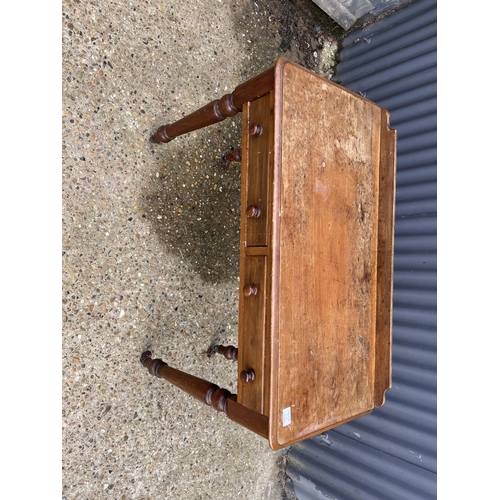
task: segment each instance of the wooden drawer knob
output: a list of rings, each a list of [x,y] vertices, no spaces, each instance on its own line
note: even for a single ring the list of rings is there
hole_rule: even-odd
[[[256,285],[252,284],[247,284],[249,285],[245,285],[243,289],[243,292],[246,297],[252,296],[256,296],[258,292],[258,288]]]
[[[255,380],[255,373],[252,368],[248,370],[242,370],[240,373],[240,380],[245,383],[247,383],[251,382]]]
[[[246,213],[247,217],[253,218],[257,218],[260,217],[261,213],[261,208],[257,206],[253,205],[251,205],[247,207]]]
[[[251,124],[249,128],[249,134],[253,136],[259,136],[263,133],[263,129],[262,125],[255,124]]]

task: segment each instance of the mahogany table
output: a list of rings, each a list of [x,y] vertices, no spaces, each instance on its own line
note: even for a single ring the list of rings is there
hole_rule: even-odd
[[[159,359],[152,359],[149,351],[142,354],[141,361],[153,375],[163,378],[268,440],[272,449],[277,450],[369,413],[384,403],[386,390],[391,387],[393,263],[396,131],[389,127],[389,113],[372,102],[288,60],[280,58],[271,69],[240,85],[232,92],[174,123],[159,128],[152,139],[157,142],[168,142],[180,135],[217,122],[243,111],[242,148],[226,156],[226,161],[241,161],[242,171],[238,348],[231,346],[216,346],[209,354],[218,353],[237,360],[239,376],[237,395],[208,382],[171,367]]]

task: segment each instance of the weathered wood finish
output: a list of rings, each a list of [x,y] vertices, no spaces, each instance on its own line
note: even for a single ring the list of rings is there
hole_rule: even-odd
[[[236,87],[232,94],[234,106],[238,111],[242,111],[244,103],[251,102],[269,93],[274,87],[274,68],[270,68],[270,69],[243,83]]]
[[[268,299],[271,281],[270,244],[270,216],[272,208],[272,182],[274,159],[274,90],[245,104],[243,108],[242,153],[242,181],[240,257],[240,285],[239,350],[244,353],[244,359],[239,362],[239,374],[253,370],[256,378],[250,382],[244,382],[241,377],[238,381],[238,401],[267,415],[269,414],[269,365],[266,361],[270,340],[269,331],[270,303]],[[257,294],[253,287],[259,282]]]
[[[268,190],[269,184],[269,170],[272,166],[273,122],[273,107],[272,100],[275,93],[270,93],[248,104],[248,109],[244,114],[244,134],[247,138],[244,151],[246,168],[241,172],[245,177],[244,184],[246,205],[241,207],[246,215],[245,225],[246,246],[267,246],[269,236],[269,194]],[[261,127],[262,132],[252,134],[252,127]]]
[[[239,324],[241,328],[238,342],[239,348],[238,369],[240,373],[244,371],[248,372],[252,370],[256,375],[252,381],[244,382],[242,378],[238,379],[237,399],[239,403],[260,413],[264,413],[265,356],[265,332],[266,320],[265,309],[267,293],[267,256],[246,256],[241,270],[240,287],[240,309]],[[253,287],[254,293],[248,293],[249,286]]]
[[[276,204],[273,211],[275,223],[273,262],[273,309],[275,318],[272,324],[270,438],[271,446],[276,449],[321,432],[357,415],[373,410],[377,270],[378,176],[380,157],[380,107],[291,63],[285,63],[278,67],[282,81],[276,105],[276,129],[287,135],[280,139],[281,155],[276,160],[275,174]]]
[[[233,92],[158,132],[165,143],[176,134],[185,133],[243,111],[242,149],[225,156],[226,160],[242,162],[238,349],[232,346],[214,346],[207,355],[223,354],[227,359],[238,360],[238,396],[210,383],[184,373],[146,355],[141,360],[151,373],[162,377],[251,430],[268,439],[273,450],[282,448],[369,413],[384,403],[386,390],[391,387],[392,339],[392,315],[396,132],[389,127],[389,114],[370,101],[285,59],[278,59],[274,68],[238,86]]]
[[[375,379],[374,396],[374,406],[381,407],[385,401],[385,393],[392,385],[392,319],[393,295],[394,239],[396,168],[395,156],[396,152],[396,131],[391,129],[389,125],[389,113],[385,110],[381,110],[382,114],[381,123],[381,140],[379,182],[379,209],[378,232],[377,277],[377,302],[376,335]]]

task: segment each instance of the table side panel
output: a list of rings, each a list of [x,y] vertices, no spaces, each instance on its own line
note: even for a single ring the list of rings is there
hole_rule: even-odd
[[[379,211],[378,234],[377,279],[377,306],[374,402],[375,406],[382,406],[385,401],[385,394],[392,384],[392,325],[393,291],[394,241],[396,166],[396,131],[389,127],[389,114],[387,110],[382,110],[380,163],[379,176]]]
[[[240,237],[240,269],[239,336],[238,344],[239,352],[238,371],[253,369],[257,378],[248,384],[238,380],[238,402],[265,415],[269,415],[269,377],[270,367],[267,361],[270,339],[269,330],[270,304],[269,298],[271,283],[270,275],[272,268],[270,256],[272,239],[270,233],[272,206],[274,149],[274,93],[272,89],[268,94],[243,105],[242,169],[241,226]],[[256,274],[261,285],[258,296],[246,297],[243,292],[244,287]],[[250,205],[256,206],[261,210],[258,218],[247,216],[246,211]],[[251,127],[254,124],[262,126],[262,134],[251,135]]]
[[[246,217],[246,246],[267,246],[269,237],[269,215],[268,206],[270,201],[268,193],[270,160],[272,153],[273,136],[272,131],[274,118],[271,93],[248,104],[248,113],[244,118],[248,120],[246,124],[247,134],[247,162],[246,201],[245,212],[251,205],[261,211],[258,217]],[[258,135],[251,135],[249,130],[252,125],[258,125],[262,127],[262,133]]]
[[[365,414],[373,408],[377,261],[378,175],[380,156],[380,107],[294,64],[284,64],[281,77],[283,88],[276,105],[276,134],[281,134],[281,157],[276,164],[281,170],[279,193],[275,198],[274,217],[279,217],[275,256],[274,265],[280,265],[273,275],[273,307],[277,307],[277,316],[273,319],[270,440],[272,446],[280,447],[332,427],[357,415]]]
[[[240,293],[238,355],[238,370],[240,374],[242,370],[253,370],[255,374],[255,380],[248,382],[244,382],[238,377],[237,402],[259,413],[264,413],[264,401],[265,367],[264,363],[265,351],[265,332],[266,320],[265,309],[267,290],[267,256],[245,256],[244,265],[240,277]],[[257,291],[255,295],[246,296],[244,290],[247,285],[254,285]]]

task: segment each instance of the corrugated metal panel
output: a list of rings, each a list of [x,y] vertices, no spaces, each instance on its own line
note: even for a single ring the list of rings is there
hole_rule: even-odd
[[[292,446],[289,452],[287,495],[301,499],[332,498],[343,500],[391,500],[436,499],[436,333],[437,311],[436,287],[437,243],[437,187],[436,28],[436,0],[419,0],[386,17],[369,27],[352,33],[345,39],[336,78],[343,85],[367,97],[390,111],[392,126],[398,130],[395,249],[393,344],[393,387],[387,394],[386,405],[367,416],[339,427],[320,436]]]
[[[422,468],[408,466],[405,462],[379,450],[363,445],[353,446],[350,439],[343,436],[333,436],[327,435],[322,437],[300,443],[293,447],[294,454],[299,457],[304,466],[298,471],[294,470],[293,482],[286,482],[287,494],[302,499],[322,499],[329,498],[341,500],[346,498],[354,500],[381,500],[392,499],[419,500],[436,498],[433,484],[434,474]],[[331,486],[331,470],[335,470],[335,489]]]

